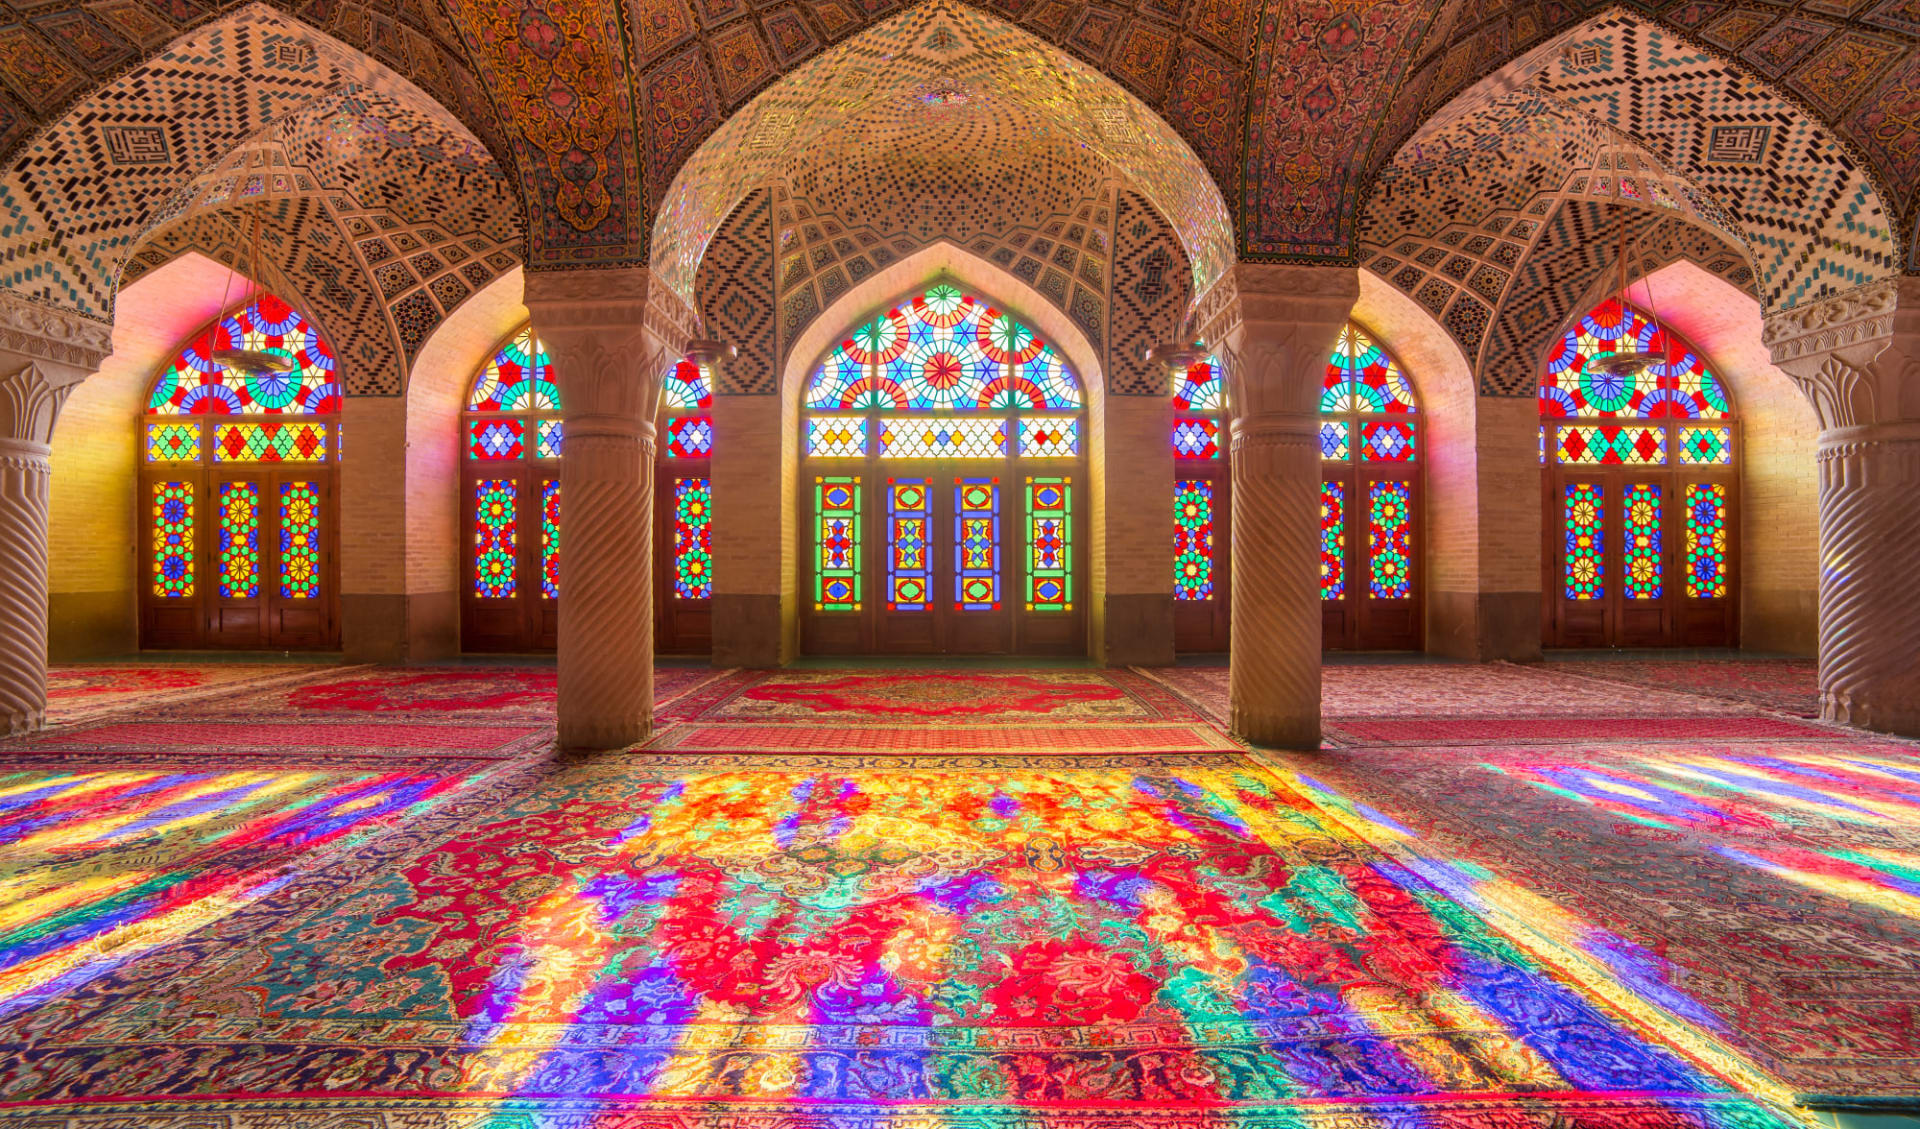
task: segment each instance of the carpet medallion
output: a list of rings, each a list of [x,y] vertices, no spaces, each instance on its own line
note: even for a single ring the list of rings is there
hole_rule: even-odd
[[[1124,750],[1151,752],[1234,749],[1235,745],[1168,688],[1135,672],[1120,670],[1013,670],[1005,671],[736,671],[698,687],[656,713],[661,730],[649,747],[672,750],[846,752],[912,754],[1046,752],[1088,754]]]
[[[828,1126],[1409,1126],[1761,1127],[1780,1121],[1560,977],[1414,868],[1375,848],[1275,773],[1238,754],[1128,757],[1124,767],[1028,758],[737,760],[711,769],[639,752],[515,767],[503,804],[349,848],[179,944],[142,953],[0,1021],[0,1103],[60,1125],[195,1124],[194,1116],[263,1116],[272,1097],[289,1125],[339,1112],[357,1125]]]

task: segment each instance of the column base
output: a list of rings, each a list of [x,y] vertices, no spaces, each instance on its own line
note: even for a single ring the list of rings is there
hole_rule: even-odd
[[[1909,737],[1920,737],[1920,698],[1911,697],[1893,706],[1863,701],[1843,691],[1823,690],[1821,694],[1821,716],[1823,720],[1868,730]]]
[[[1231,709],[1230,731],[1235,736],[1257,747],[1292,750],[1318,750],[1321,745],[1321,725],[1318,715],[1309,718],[1277,716],[1235,707]]]
[[[608,721],[590,721],[578,719],[568,719],[561,722],[558,731],[558,747],[567,753],[619,751],[647,740],[652,734],[651,719]]]

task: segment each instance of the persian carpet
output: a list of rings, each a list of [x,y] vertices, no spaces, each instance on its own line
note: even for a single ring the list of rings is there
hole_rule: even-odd
[[[472,784],[475,778],[409,771],[374,773],[216,768],[196,771],[8,771],[0,774],[0,1016],[29,1010],[280,889],[339,845],[363,842],[404,817],[417,817]]]
[[[389,712],[423,715],[418,720],[502,722],[551,725],[557,696],[555,669],[550,666],[475,665],[446,667],[365,667],[295,686],[200,700],[182,712],[197,717],[257,718],[266,713],[303,718],[358,719]],[[727,674],[708,667],[672,665],[654,667],[656,706],[666,705],[695,688]]]
[[[1688,693],[1804,717],[1818,717],[1820,712],[1816,662],[1810,659],[1638,660],[1556,660],[1543,665],[1557,672],[1626,685],[1660,689],[1683,685]]]
[[[1687,683],[1675,678],[1664,686],[1629,690],[1617,683],[1588,679],[1562,668],[1604,665],[1594,664],[1340,664],[1322,667],[1322,714],[1330,720],[1357,718],[1441,719],[1482,718],[1585,718],[1735,716],[1748,712],[1740,703],[1672,688]],[[1228,715],[1228,667],[1183,666],[1164,668],[1139,668],[1138,673],[1165,686],[1212,719],[1224,723]]]
[[[695,689],[656,715],[663,729],[649,747],[673,750],[926,753],[985,752],[1101,753],[1121,750],[1155,752],[1231,749],[1237,747],[1182,699],[1157,682],[1131,671],[1097,670],[913,671],[739,671]]]
[[[1463,898],[1377,847],[1245,754],[1136,755],[1098,763],[1041,758],[705,758],[645,752],[505,768],[486,787],[506,800],[430,806],[407,830],[350,844],[176,943],[130,954],[0,1017],[0,1107],[16,1116],[62,1127],[351,1124],[375,1126],[700,1126],[704,1129],[1022,1125],[1051,1129],[1418,1126],[1758,1129],[1786,1124],[1484,924]],[[7,901],[19,919],[38,921],[32,902]]]
[[[262,664],[234,662],[192,664],[157,662],[142,664],[79,664],[55,666],[48,669],[48,723],[55,726],[124,712],[153,709],[226,691],[259,691],[265,688],[339,676],[344,671],[359,668],[312,664]]]
[[[1397,859],[1464,903],[1561,952],[1559,967],[1587,966],[1652,1007],[1732,1047],[1799,1096],[1834,1095],[1920,1102],[1920,745],[1889,740],[1847,739],[1830,731],[1825,740],[1771,744],[1699,741],[1552,747],[1346,749],[1312,755],[1262,754],[1306,793]]]

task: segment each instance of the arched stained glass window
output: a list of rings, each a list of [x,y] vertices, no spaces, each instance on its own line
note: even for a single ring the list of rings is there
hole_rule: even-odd
[[[1174,379],[1172,449],[1175,462],[1174,503],[1174,584],[1176,648],[1187,651],[1217,651],[1226,649],[1230,617],[1225,583],[1229,478],[1225,464],[1225,373],[1217,356],[1205,356]]]
[[[148,525],[146,579],[141,588],[141,638],[144,647],[317,648],[337,644],[337,468],[341,395],[334,356],[317,327],[280,297],[263,295],[209,324],[187,341],[152,381],[142,432],[140,491]],[[285,357],[286,372],[231,368],[214,360],[225,349]]]
[[[463,597],[463,648],[472,651],[531,651],[551,649],[557,641],[558,603],[561,595],[563,399],[547,351],[527,325],[503,342],[474,375],[461,425],[465,457],[462,510],[467,580]],[[658,545],[674,547],[657,557],[655,588],[667,593],[657,624],[656,643],[661,652],[696,650],[705,644],[704,609],[711,595],[711,480],[706,461],[713,451],[712,380],[706,369],[683,359],[664,374],[655,509]]]
[[[697,363],[682,359],[665,374],[662,401],[662,457],[656,476],[656,545],[671,546],[671,554],[656,554],[662,565],[655,577],[656,590],[663,595],[655,642],[663,653],[695,651],[710,647],[710,610],[713,591],[713,483],[710,461],[714,446],[712,373]]]
[[[1419,649],[1423,636],[1417,536],[1423,480],[1422,430],[1413,382],[1392,357],[1361,326],[1350,322],[1341,330],[1324,375],[1320,400],[1322,475],[1320,525],[1323,643],[1328,648]]]
[[[1084,402],[1080,383],[1060,353],[1015,314],[940,282],[851,327],[816,366],[803,395],[803,445],[811,470],[813,600],[803,629],[809,650],[1070,651],[1078,646],[1076,490],[1083,450]]]
[[[1544,557],[1549,604],[1545,635],[1549,646],[1732,646],[1737,636],[1731,533],[1736,486],[1737,423],[1725,388],[1697,348],[1629,303],[1604,301],[1561,336],[1547,356],[1539,390],[1540,455],[1545,481],[1548,540]],[[1664,360],[1624,372],[1590,362],[1614,353],[1651,353]]]

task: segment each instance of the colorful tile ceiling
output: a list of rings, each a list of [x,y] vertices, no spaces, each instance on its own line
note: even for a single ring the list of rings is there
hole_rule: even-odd
[[[1406,183],[1388,168],[1427,119],[1485,76],[1530,53],[1544,64],[1533,90],[1632,135],[1665,166],[1718,200],[1752,254],[1758,295],[1773,308],[1900,269],[1920,211],[1920,13],[1913,0],[1770,0],[1763,10],[1663,1],[1658,18],[1622,14],[1597,0],[1521,0],[1517,3],[1146,0],[1125,9],[1094,1],[830,0],[588,0],[565,6],[410,0],[276,0],[277,7],[202,0],[38,0],[28,16],[0,15],[1,286],[103,317],[129,240],[181,186],[273,117],[347,83],[377,89],[491,153],[526,202],[525,254],[534,267],[641,263],[653,252],[676,291],[690,296],[699,253],[739,201],[808,150],[845,122],[873,133],[874,116],[911,100],[914,137],[1005,137],[1005,168],[1046,188],[1033,207],[1055,206],[1097,167],[1144,194],[1173,225],[1202,284],[1233,258],[1352,262],[1374,253],[1362,244],[1374,181]],[[889,148],[837,165],[831,191],[864,189]],[[952,180],[959,166],[942,153],[925,175]],[[1511,187],[1533,175],[1522,165],[1488,174]],[[997,191],[969,189],[964,199],[991,202]]]

